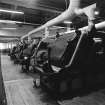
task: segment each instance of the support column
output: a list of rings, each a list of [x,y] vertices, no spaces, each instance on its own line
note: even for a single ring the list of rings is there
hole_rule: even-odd
[[[11,45],[10,49],[12,49],[12,42],[10,43]]]
[[[29,35],[28,37],[28,41],[30,42],[31,41],[31,37]]]
[[[68,23],[67,26],[67,31],[71,31],[72,30],[71,23]]]
[[[49,36],[49,30],[47,26],[45,29],[45,37]]]
[[[9,41],[7,44],[7,49],[9,49]]]

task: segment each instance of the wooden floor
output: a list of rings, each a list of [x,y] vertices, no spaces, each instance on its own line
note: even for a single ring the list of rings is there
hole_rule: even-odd
[[[26,80],[21,80],[9,81],[5,82],[5,85],[7,97],[7,101],[8,105],[58,105],[54,100],[50,100],[52,99],[46,95],[48,94],[46,94],[42,91],[40,90],[42,89],[35,89],[31,86],[33,85],[32,79],[24,79]]]
[[[22,73],[19,71],[21,71],[21,67],[18,65],[14,65],[12,61],[10,60],[8,56],[4,55],[2,55],[2,71],[4,82],[6,95],[7,97],[7,101],[8,105],[58,105],[58,103],[54,100],[50,99],[52,98],[50,97],[44,92],[41,89],[33,88],[33,78],[37,78],[37,75],[34,75]]]
[[[37,78],[37,75],[34,74],[34,75],[22,73],[20,72],[21,68],[19,65],[14,65],[12,61],[10,60],[8,56],[4,55],[2,55],[2,71],[4,82],[5,88],[7,99],[8,105],[105,105],[105,89],[96,92],[90,93],[92,94],[88,94],[85,96],[81,96],[83,97],[78,96],[71,99],[65,100],[56,101],[51,98],[51,97],[40,89],[36,88],[33,88],[33,78]]]

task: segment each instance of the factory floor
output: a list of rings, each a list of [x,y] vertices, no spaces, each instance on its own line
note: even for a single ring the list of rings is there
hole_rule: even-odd
[[[5,88],[6,96],[8,105],[105,105],[105,89],[95,92],[88,94],[85,96],[80,97],[80,96],[75,97],[71,99],[65,100],[57,100],[57,101],[51,98],[50,95],[46,94],[47,93],[43,91],[39,88],[33,88],[33,78],[37,78],[38,76],[37,74],[27,73],[29,74],[23,73],[21,73],[21,66],[19,65],[14,64],[13,61],[11,61],[9,56],[7,55],[3,55],[2,53],[1,58],[2,72]]]
[[[8,105],[58,105],[58,103],[50,97],[44,92],[41,89],[33,88],[33,78],[37,78],[38,76],[38,75],[30,73],[26,74],[27,73],[21,73],[21,66],[19,65],[14,64],[13,61],[11,61],[9,56],[5,55],[1,55],[1,62],[2,68],[2,72],[5,88],[5,89],[7,100]]]

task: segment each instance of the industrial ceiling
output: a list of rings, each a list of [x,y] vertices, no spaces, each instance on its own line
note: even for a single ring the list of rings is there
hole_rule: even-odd
[[[6,22],[1,22],[0,25],[0,35],[1,35],[0,39],[2,40],[2,39],[6,40],[7,39],[1,36],[5,35],[4,34],[3,32],[8,30],[8,29],[5,28],[14,28],[13,32],[12,33],[10,29],[9,32],[11,32],[11,33],[7,35],[6,33],[5,37],[9,35],[11,37],[7,38],[8,39],[13,38],[17,37],[16,38],[21,36],[25,34],[29,31],[43,24],[49,20],[57,16],[61,13],[68,8],[69,2],[69,0],[0,0],[0,9],[11,10],[20,11],[18,12],[22,12],[25,14],[19,14],[3,12],[0,12],[0,20],[4,20]],[[85,22],[82,22],[82,25],[81,22],[83,19],[81,20],[81,17],[76,18],[75,20],[79,26],[87,24],[86,23],[86,17],[82,16],[82,18],[84,18]],[[84,7],[89,5],[94,0],[84,0],[83,4],[80,6]],[[9,25],[11,24],[7,22],[8,20],[12,21],[16,21],[16,23],[12,25]],[[65,26],[64,22],[58,25],[61,26]],[[10,34],[13,33],[14,31],[14,36]],[[19,30],[19,34],[16,35],[16,32],[18,33]],[[78,22],[79,20],[79,24]],[[29,27],[30,25],[30,29]],[[27,31],[24,31],[25,30]],[[22,32],[24,33],[21,33]]]

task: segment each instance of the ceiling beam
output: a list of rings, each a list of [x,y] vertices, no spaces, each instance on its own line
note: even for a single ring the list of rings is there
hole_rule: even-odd
[[[1,0],[0,3],[4,3],[4,4],[13,6],[14,7],[18,8],[18,6],[24,7],[30,9],[30,8],[38,10],[50,12],[55,13],[62,13],[64,11],[58,8],[53,7],[41,4],[37,4],[36,6],[34,5],[30,5],[30,6],[26,4],[22,4],[21,2],[15,3],[15,1],[11,2],[10,2],[6,0]]]
[[[19,40],[1,40],[0,38],[0,43],[6,43],[13,42],[17,42]]]
[[[42,11],[46,11],[56,13],[62,13],[64,11],[62,10],[58,10],[58,9],[53,7],[49,7],[44,5],[39,4],[39,5],[34,7],[34,8]]]
[[[16,39],[21,37],[19,36],[10,36],[0,35],[0,38],[16,38]]]

